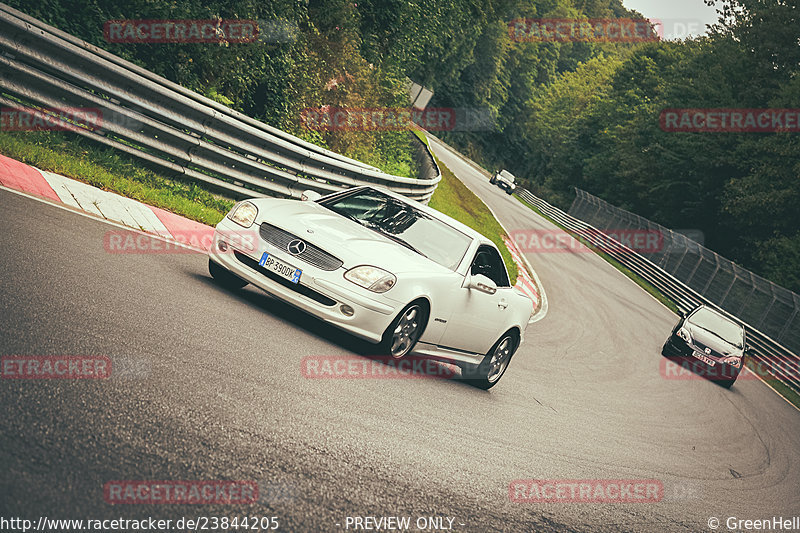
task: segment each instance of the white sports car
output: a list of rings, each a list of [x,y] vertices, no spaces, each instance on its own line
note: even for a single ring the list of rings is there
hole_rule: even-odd
[[[249,283],[284,301],[368,341],[379,344],[381,351],[398,359],[412,353],[459,365],[467,382],[487,390],[499,381],[521,341],[533,309],[532,300],[513,290],[502,258],[495,245],[481,234],[431,208],[384,189],[362,186],[321,197],[310,191],[303,194],[306,201],[260,198],[239,202],[217,226],[209,256],[209,272],[220,284],[237,289]]]

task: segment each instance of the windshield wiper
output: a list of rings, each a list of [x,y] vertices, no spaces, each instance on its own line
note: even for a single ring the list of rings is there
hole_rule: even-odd
[[[400,244],[417,253],[422,256],[427,258],[427,256],[412,245],[406,241],[399,237],[393,234],[386,231],[379,226],[372,223],[367,223],[366,221],[362,221],[366,227],[375,231]]]
[[[365,227],[377,232],[415,252],[427,258],[429,257],[423,253],[408,242],[397,236],[386,231],[376,224],[368,221],[364,219],[360,219],[346,212],[335,209],[331,207],[324,206],[342,216],[356,222]]]
[[[338,210],[331,207],[326,206],[323,204],[324,207],[326,207],[332,211],[346,218],[356,222],[362,225],[364,225],[363,221],[348,213],[347,212]]]

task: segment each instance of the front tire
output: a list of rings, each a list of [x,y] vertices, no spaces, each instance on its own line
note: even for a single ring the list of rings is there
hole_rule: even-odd
[[[209,272],[216,282],[225,287],[231,289],[239,289],[247,285],[247,281],[235,275],[213,261],[209,258],[208,266]]]
[[[424,331],[427,323],[428,315],[427,306],[418,300],[406,306],[397,316],[385,331],[381,343],[381,352],[389,355],[394,359],[401,359],[411,352]]]
[[[661,352],[662,356],[666,357],[670,357],[674,356],[674,352],[671,345],[670,340],[671,339],[667,339],[662,347]]]
[[[721,386],[729,390],[733,385],[738,377],[739,373],[740,373],[740,369],[736,369],[731,371],[731,376],[727,379],[718,380],[717,383]]]
[[[463,369],[464,380],[471,385],[481,389],[487,390],[497,384],[505,372],[519,344],[518,338],[511,332],[507,332],[496,342],[485,356],[482,362],[478,365],[466,365]]]

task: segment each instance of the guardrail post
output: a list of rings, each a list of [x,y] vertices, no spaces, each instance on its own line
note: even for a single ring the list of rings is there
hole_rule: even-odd
[[[679,268],[688,252],[688,245],[686,244],[686,240],[685,236],[681,235],[683,239],[683,253],[681,257],[673,269],[672,268],[671,274],[675,275],[674,274],[678,269]]]
[[[230,197],[263,196],[296,197],[301,189],[312,189],[324,194],[356,185],[377,184],[421,202],[428,202],[441,178],[440,172],[425,179],[390,175],[376,168],[312,144],[240,113],[5,5],[0,3],[0,70],[0,90],[18,101],[15,105],[42,107],[90,105],[114,112],[107,115],[139,117],[139,125],[108,120],[107,128],[92,130],[77,127],[76,132],[84,137],[159,167],[162,171],[179,173],[183,179],[202,183]]]
[[[756,290],[755,283],[752,278],[752,273],[748,272],[750,275],[750,282],[751,290],[747,297],[743,301],[738,312],[734,314],[740,315],[749,301],[753,296]]]
[[[703,254],[698,254],[698,261],[688,276],[685,281],[686,284],[691,286],[691,281],[694,275],[702,263],[705,262],[705,258],[701,255]]]
[[[708,305],[731,317],[736,317],[724,310],[724,304],[737,281],[744,279],[737,273],[739,269],[734,268],[731,281],[719,301],[711,301],[708,297],[704,296],[722,270],[722,261],[728,261],[714,253],[715,268],[713,273],[703,289],[703,293],[698,292],[648,258],[638,253],[621,243],[617,242],[620,251],[611,251],[609,255],[652,284],[657,289],[675,302],[681,310],[686,311],[700,304]],[[777,339],[770,337],[751,325],[744,324],[751,342],[756,349],[754,353],[755,360],[765,362],[798,363],[798,355],[780,343],[798,315],[800,307],[800,296],[792,293],[794,307],[790,319],[784,324],[783,329]],[[597,243],[602,232],[592,225],[551,206],[524,189],[518,193],[552,218],[568,229],[585,237],[589,243]],[[800,391],[800,382],[795,374],[783,372],[775,366],[776,377],[796,390]],[[689,239],[666,228],[655,225],[673,236],[673,241],[680,241],[684,243],[684,253],[677,265],[684,263],[688,248],[686,244]],[[603,201],[581,191],[581,196],[586,195],[587,203],[593,203],[613,212],[614,206],[606,208]],[[751,277],[751,294],[742,306],[749,302],[756,287],[753,274],[748,272]],[[693,270],[692,277],[696,274],[699,262]],[[771,284],[772,290],[775,297],[775,286]],[[701,260],[705,260],[704,256],[700,252]],[[695,243],[699,251],[701,245]],[[776,296],[770,304],[774,305]],[[770,309],[764,312],[765,317]]]
[[[713,281],[720,269],[719,258],[717,254],[714,254],[715,264],[715,269],[712,275],[710,276],[708,281],[702,290],[701,294],[705,295],[707,292]]]
[[[723,295],[720,299],[719,305],[724,307],[724,302],[738,278],[738,276],[735,271],[732,271],[733,277],[731,282],[727,289]]]
[[[772,308],[777,298],[775,294],[774,289],[770,285],[770,289],[772,293],[772,298],[769,304],[765,308],[756,325],[757,329],[762,329],[762,326],[769,312]]]
[[[798,308],[796,305],[790,318],[786,322],[776,340],[779,342],[782,342],[783,338],[788,330],[790,325],[798,315]]]

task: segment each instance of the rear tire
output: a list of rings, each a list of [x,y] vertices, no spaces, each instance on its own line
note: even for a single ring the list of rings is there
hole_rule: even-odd
[[[740,373],[740,369],[737,370],[731,372],[731,379],[725,379],[717,381],[719,385],[729,390],[733,385],[738,377],[739,373]]]
[[[519,340],[513,332],[507,332],[494,344],[484,357],[483,361],[478,365],[464,365],[462,374],[464,381],[477,388],[488,390],[498,383],[508,367],[511,360],[519,345]]]
[[[239,289],[247,285],[247,281],[235,275],[213,261],[209,258],[208,266],[209,272],[216,282],[225,287],[231,289]]]

